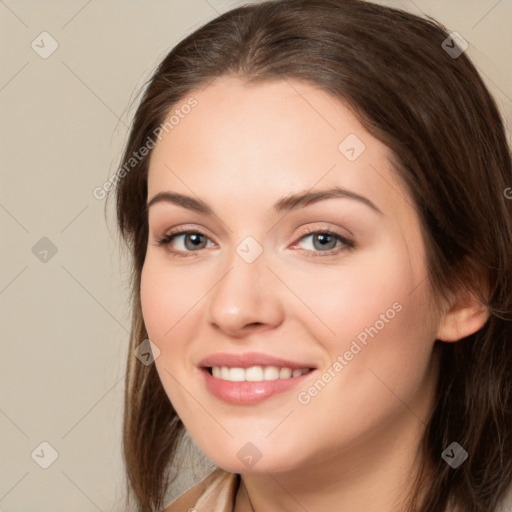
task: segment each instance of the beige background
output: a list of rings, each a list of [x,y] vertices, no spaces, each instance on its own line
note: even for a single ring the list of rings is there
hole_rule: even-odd
[[[92,192],[114,172],[133,112],[132,102],[155,66],[178,40],[211,18],[242,2],[223,0],[152,1],[86,0],[79,2],[0,0],[1,67],[0,84],[1,131],[0,222],[3,243],[0,271],[0,308],[2,325],[0,407],[1,456],[0,473],[0,510],[51,512],[121,511],[124,481],[120,445],[123,380],[129,328],[127,274],[116,243],[114,217],[110,214],[110,232],[104,218],[104,201],[94,199]],[[512,1],[480,0],[476,1],[390,0],[384,3],[438,19],[450,30],[458,31],[470,44],[468,52],[478,66],[509,122],[512,117],[512,31]],[[59,43],[56,51],[44,60],[30,45],[45,30]],[[39,251],[47,250],[42,238],[47,237],[58,250],[43,263],[31,250],[37,242]],[[204,476],[205,467],[198,466],[197,474],[185,473],[177,493]],[[58,457],[48,469],[41,468],[30,455],[40,462],[49,461],[50,449],[38,447],[44,440],[58,452]]]

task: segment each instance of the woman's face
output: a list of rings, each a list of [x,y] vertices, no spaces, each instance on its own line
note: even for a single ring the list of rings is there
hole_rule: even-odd
[[[191,95],[197,102],[193,108],[183,108],[189,97],[172,109],[181,113],[157,143],[151,157],[148,181],[148,202],[161,193],[188,195],[188,201],[157,200],[148,208],[149,238],[141,285],[142,310],[149,337],[160,351],[155,363],[167,395],[193,439],[213,462],[229,471],[241,473],[287,471],[309,465],[347,461],[363,453],[375,454],[384,443],[398,443],[413,437],[426,419],[437,375],[432,353],[440,316],[432,310],[428,293],[425,252],[417,213],[389,163],[387,147],[369,134],[343,104],[308,84],[291,80],[246,86],[235,78],[224,77]],[[167,245],[157,243],[178,228],[191,232],[177,235]],[[313,369],[298,378],[282,367]],[[233,356],[232,360],[203,361],[220,353]],[[203,365],[227,367],[210,375]],[[347,193],[322,195],[323,191],[336,188]],[[257,355],[286,360],[258,359]],[[233,383],[225,378],[250,380]],[[306,200],[291,199],[305,193]],[[200,212],[195,202],[205,205]]]

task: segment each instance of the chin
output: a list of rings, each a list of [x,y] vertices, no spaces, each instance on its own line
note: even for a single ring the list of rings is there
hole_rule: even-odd
[[[231,451],[227,446],[223,453],[210,453],[204,452],[211,461],[226,471],[234,473],[249,474],[280,473],[284,473],[292,470],[300,465],[300,461],[294,461],[291,456],[273,450],[271,455],[266,455],[253,444],[248,442],[240,448],[233,450],[234,456],[226,457],[226,452]]]

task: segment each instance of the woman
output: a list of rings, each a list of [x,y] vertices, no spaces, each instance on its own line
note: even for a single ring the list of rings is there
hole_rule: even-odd
[[[407,13],[358,0],[278,0],[230,10],[188,36],[167,55],[148,84],[133,122],[116,185],[118,225],[133,257],[133,320],[125,402],[124,451],[129,484],[139,511],[162,510],[166,490],[176,475],[169,469],[185,429],[217,468],[205,480],[166,506],[165,512],[216,510],[243,511],[333,510],[400,511],[498,511],[512,480],[512,332],[511,328],[512,244],[511,160],[499,111],[464,51],[464,41],[435,23]]]

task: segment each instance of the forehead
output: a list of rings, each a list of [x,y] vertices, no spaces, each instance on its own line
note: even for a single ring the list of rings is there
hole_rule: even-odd
[[[340,186],[365,194],[377,203],[394,205],[405,194],[389,160],[389,151],[383,144],[367,132],[359,121],[342,102],[309,83],[289,79],[248,85],[235,77],[222,77],[204,88],[192,92],[175,105],[168,114],[173,116],[172,129],[161,132],[161,139],[152,152],[148,180],[148,197],[167,189],[190,194],[190,186],[195,194],[205,198],[227,198],[227,192],[242,194],[246,200],[251,197],[269,203],[286,194],[299,190]],[[182,108],[192,97],[195,102],[194,108]]]

